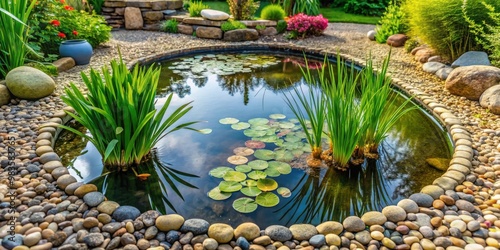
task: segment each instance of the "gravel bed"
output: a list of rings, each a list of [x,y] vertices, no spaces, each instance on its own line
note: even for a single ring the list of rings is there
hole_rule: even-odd
[[[78,183],[59,162],[59,157],[52,152],[51,144],[57,124],[62,122],[65,106],[59,97],[71,81],[83,88],[79,72],[99,68],[118,56],[118,47],[126,63],[170,51],[209,46],[229,46],[226,42],[201,39],[184,35],[142,31],[119,31],[112,32],[112,40],[94,51],[90,65],[76,67],[56,77],[57,89],[53,95],[36,101],[14,100],[0,108],[0,219],[0,236],[3,240],[0,249],[63,249],[173,249],[177,250],[206,249],[281,249],[471,249],[498,249],[500,245],[500,180],[496,180],[500,173],[500,121],[497,116],[480,107],[478,103],[452,95],[444,90],[443,81],[422,71],[420,65],[401,48],[392,48],[390,72],[398,84],[409,93],[414,94],[447,125],[456,145],[454,158],[448,171],[420,194],[415,194],[393,206],[386,207],[383,211],[350,217],[342,222],[326,222],[320,225],[271,226],[264,230],[251,223],[245,223],[234,229],[222,224],[210,225],[203,220],[195,220],[175,215],[163,215],[150,211],[141,214],[132,207],[121,206],[111,201],[106,201],[93,185]],[[267,37],[255,42],[234,43],[230,45],[269,45],[299,49],[306,47],[322,53],[338,53],[359,63],[371,53],[376,62],[380,62],[390,50],[388,46],[369,41],[365,33],[375,27],[371,25],[336,23],[329,25],[324,36],[294,41],[286,40],[281,36]],[[6,240],[10,236],[12,216],[16,218],[14,241]],[[16,157],[12,164],[7,156],[9,146],[14,146]],[[9,176],[8,166],[16,167],[17,173]]]

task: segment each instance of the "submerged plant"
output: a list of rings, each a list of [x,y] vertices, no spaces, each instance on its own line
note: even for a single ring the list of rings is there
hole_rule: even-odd
[[[325,108],[326,110],[326,101],[325,96],[317,85],[316,81],[310,70],[306,60],[306,68],[301,67],[302,73],[308,86],[307,94],[301,89],[294,88],[295,95],[291,94],[289,96],[285,94],[285,101],[299,121],[300,125],[305,133],[307,141],[311,148],[311,156],[307,162],[308,166],[318,166],[321,164],[322,142],[323,129],[326,118]]]
[[[102,75],[92,68],[89,76],[82,72],[82,78],[88,90],[87,97],[72,83],[70,87],[65,90],[66,96],[61,97],[63,101],[77,112],[68,114],[88,129],[91,135],[85,134],[70,127],[60,126],[91,141],[102,156],[105,166],[121,170],[127,170],[129,166],[137,165],[146,160],[150,156],[150,152],[157,142],[170,133],[180,129],[187,129],[196,130],[188,126],[198,122],[188,122],[175,125],[185,114],[191,110],[190,102],[180,106],[167,116],[165,114],[170,106],[173,94],[169,95],[158,112],[155,108],[155,95],[161,69],[153,66],[146,68],[137,66],[130,72],[120,55],[120,61],[111,61],[111,72],[108,67],[102,67]]]
[[[372,158],[377,158],[377,149],[380,143],[387,135],[392,126],[406,113],[417,108],[416,106],[408,107],[408,103],[412,100],[408,99],[402,104],[396,108],[388,108],[393,106],[397,93],[392,90],[391,85],[391,79],[387,74],[390,58],[390,53],[383,61],[380,72],[376,73],[374,70],[372,58],[367,59],[365,68],[361,71],[361,88],[362,94],[360,102],[361,108],[364,112],[363,117],[363,121],[366,125],[366,130],[364,136],[360,142],[360,147],[364,147],[366,156]]]

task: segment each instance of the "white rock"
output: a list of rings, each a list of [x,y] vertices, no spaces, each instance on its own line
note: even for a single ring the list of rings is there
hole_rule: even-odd
[[[206,19],[216,21],[223,21],[229,19],[229,14],[225,13],[225,12],[214,10],[209,9],[205,9],[201,11],[201,16]]]
[[[375,30],[371,30],[367,32],[367,38],[371,40],[372,41],[376,40],[375,39],[376,32]]]

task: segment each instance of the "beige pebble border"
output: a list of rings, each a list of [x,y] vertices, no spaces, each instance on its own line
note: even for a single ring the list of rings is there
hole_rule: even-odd
[[[463,125],[460,119],[453,115],[451,111],[430,96],[422,92],[398,79],[393,79],[393,85],[410,96],[427,110],[446,127],[448,132],[452,139],[454,146],[454,153],[448,169],[442,176],[434,180],[432,184],[424,187],[421,192],[429,195],[436,200],[447,190],[454,190],[456,186],[462,183],[471,171],[473,154],[472,141],[471,135]],[[76,186],[83,185],[76,183],[76,179],[70,176],[66,168],[62,164],[52,148],[59,131],[58,125],[61,124],[68,119],[63,111],[55,113],[54,117],[40,127],[37,143],[36,153],[40,156],[39,159],[47,173],[51,173],[60,188],[65,189],[68,195],[73,195]],[[310,49],[304,46],[289,44],[270,44],[244,45],[224,45],[200,47],[189,49],[172,50],[164,53],[139,59],[132,62],[128,65],[131,67],[136,64],[145,64],[162,59],[188,54],[222,52],[229,50],[240,51],[253,50],[266,51],[270,53],[277,51],[291,51],[295,53],[300,53],[304,52],[315,55],[322,56],[326,55],[333,56],[330,52],[322,49]],[[363,67],[365,61],[342,53],[340,56],[347,61]],[[66,111],[72,112],[71,108],[65,108]]]

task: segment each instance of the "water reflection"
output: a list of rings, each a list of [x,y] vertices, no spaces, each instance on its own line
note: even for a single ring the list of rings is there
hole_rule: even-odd
[[[132,205],[137,207],[142,211],[153,209],[165,214],[169,211],[177,212],[176,206],[172,199],[172,195],[184,201],[184,196],[180,190],[186,191],[185,188],[198,189],[195,185],[191,184],[187,179],[199,178],[199,176],[181,171],[162,161],[158,156],[158,152],[153,150],[151,159],[138,166],[136,171],[121,172],[109,172],[104,168],[104,174],[91,182],[99,188],[108,199],[121,201],[120,204],[125,205]],[[142,180],[135,175],[149,174],[146,180]]]

